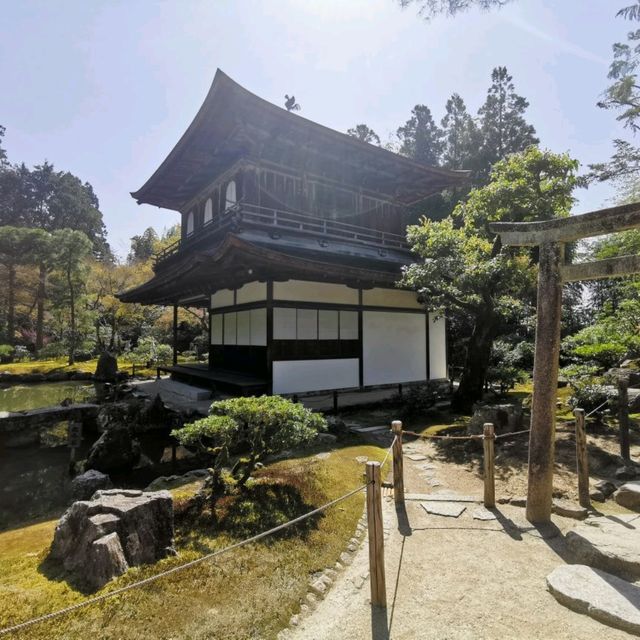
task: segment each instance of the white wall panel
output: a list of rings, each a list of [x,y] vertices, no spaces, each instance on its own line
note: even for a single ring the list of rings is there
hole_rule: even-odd
[[[320,282],[291,280],[284,282],[274,282],[274,300],[280,300],[310,302],[317,302],[339,304],[358,304],[358,290],[343,285],[330,283]]]
[[[273,339],[296,339],[296,309],[290,308],[279,308],[277,307],[273,309]]]
[[[211,296],[211,308],[217,308],[234,305],[234,292],[231,288],[218,291]]]
[[[250,311],[246,310],[244,311],[237,312],[237,345],[251,345],[251,316]]]
[[[423,307],[417,300],[417,295],[415,292],[398,289],[374,288],[369,290],[363,290],[363,304],[367,306],[379,306],[403,308],[407,308],[422,309]]]
[[[297,309],[297,340],[316,340],[318,337],[318,311],[314,309]]]
[[[267,332],[266,313],[266,309],[253,309],[250,311],[251,317],[251,346],[267,346]]]
[[[223,344],[223,314],[216,314],[211,316],[211,345],[219,345]]]
[[[235,312],[224,314],[224,345],[235,345],[237,340],[236,331],[237,314]]]
[[[308,360],[296,361],[273,361],[273,394],[292,393],[300,393],[332,389],[357,387],[359,383],[359,362],[357,358],[347,359]]]
[[[376,312],[364,311],[363,316],[363,350],[364,354],[363,371],[363,385],[373,385],[426,380],[426,314],[393,312]]]
[[[447,364],[446,341],[446,321],[444,316],[440,316],[436,313],[429,313],[429,373],[431,379],[442,379],[448,377]]]
[[[237,290],[236,295],[236,303],[241,304],[260,301],[265,301],[267,292],[266,283],[255,281],[246,284]]]
[[[318,313],[318,338],[321,340],[337,340],[339,337],[339,312],[336,310],[320,310]]]
[[[351,311],[340,311],[340,340],[356,340],[359,338],[358,327],[358,313]]]

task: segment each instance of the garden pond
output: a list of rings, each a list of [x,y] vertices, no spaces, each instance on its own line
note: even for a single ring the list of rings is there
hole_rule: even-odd
[[[12,385],[5,388],[0,388],[0,412],[5,411],[11,412],[26,411],[60,404],[63,400],[68,399],[75,403],[91,401],[95,398],[95,389],[93,384],[77,381]]]

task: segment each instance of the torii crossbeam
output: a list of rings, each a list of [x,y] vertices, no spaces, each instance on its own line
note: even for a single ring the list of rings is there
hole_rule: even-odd
[[[566,264],[564,257],[566,243],[582,239],[636,228],[640,228],[640,202],[560,219],[526,223],[490,223],[490,230],[499,235],[502,244],[508,246],[539,246],[539,264],[531,426],[529,446],[528,487],[526,518],[533,523],[545,523],[550,521],[552,504],[556,409],[561,325],[562,288],[565,282],[620,277],[640,273],[640,254],[580,264]]]

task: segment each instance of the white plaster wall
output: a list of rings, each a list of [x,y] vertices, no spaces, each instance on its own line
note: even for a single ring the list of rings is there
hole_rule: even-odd
[[[444,316],[440,316],[436,313],[429,313],[429,367],[430,379],[442,379],[448,377],[447,364],[446,335],[446,321]]]
[[[211,315],[211,345],[223,345],[223,314]]]
[[[234,305],[234,292],[231,288],[218,291],[211,296],[211,308],[217,308]]]
[[[273,338],[277,340],[282,339],[290,339],[295,340],[297,331],[296,330],[297,316],[295,308],[276,308],[273,309]]]
[[[234,312],[224,314],[224,345],[236,345],[236,332],[237,314]]]
[[[373,385],[425,380],[427,376],[426,369],[426,313],[377,312],[365,311],[363,315],[363,385]]]
[[[353,311],[339,311],[339,321],[340,325],[339,330],[341,340],[356,340],[359,338],[358,323],[358,313]]]
[[[236,323],[237,327],[237,345],[251,345],[251,315],[249,310],[237,312],[237,319]]]
[[[274,282],[274,300],[280,300],[310,302],[316,302],[340,304],[358,304],[358,290],[350,288],[344,285],[321,282],[291,280],[284,282]]]
[[[250,311],[251,317],[250,324],[251,322],[251,346],[267,346],[267,332],[266,309],[262,309],[253,309]]]
[[[359,386],[359,362],[357,358],[347,359],[308,360],[294,361],[273,361],[273,393],[300,393],[333,389],[355,387]]]
[[[374,288],[367,290],[363,290],[363,304],[367,306],[379,306],[403,308],[423,309],[422,305],[417,300],[417,293],[398,289]]]
[[[241,304],[266,300],[267,291],[266,284],[267,283],[255,281],[244,285],[236,291],[236,303]]]

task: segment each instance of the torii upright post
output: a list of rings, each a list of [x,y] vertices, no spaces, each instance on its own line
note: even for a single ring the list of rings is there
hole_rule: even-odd
[[[499,235],[503,246],[539,246],[539,260],[537,314],[528,474],[528,491],[526,509],[527,519],[533,523],[545,523],[550,521],[552,503],[555,433],[555,427],[561,323],[562,287],[565,282],[617,277],[640,273],[640,256],[627,256],[580,264],[564,264],[564,251],[566,243],[581,239],[640,227],[640,202],[572,217],[532,223],[492,223],[490,229]]]

